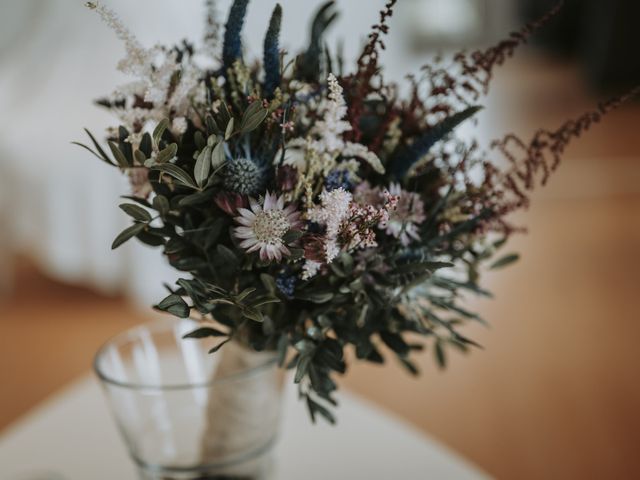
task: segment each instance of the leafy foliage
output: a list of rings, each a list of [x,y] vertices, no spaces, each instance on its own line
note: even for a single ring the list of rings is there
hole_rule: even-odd
[[[410,99],[397,98],[397,86],[384,82],[378,62],[396,0],[386,3],[353,72],[335,76],[331,71],[344,61],[325,48],[324,34],[338,16],[333,0],[323,5],[313,19],[308,47],[288,63],[278,46],[283,9],[275,8],[264,40],[263,65],[245,63],[242,54],[242,30],[249,0],[234,0],[226,23],[220,63],[211,51],[217,44],[215,18],[210,2],[205,47],[215,68],[200,68],[193,59],[196,49],[190,44],[144,50],[122,25],[102,13],[127,43],[129,57],[121,64],[138,79],[115,96],[99,101],[118,116],[122,124],[109,135],[106,149],[88,132],[92,147],[80,145],[104,162],[128,174],[134,191],[120,207],[133,223],[112,242],[115,249],[133,238],[162,249],[170,264],[184,275],[155,308],[181,318],[192,317],[205,322],[187,338],[220,338],[212,354],[233,340],[258,351],[277,350],[280,365],[295,370],[294,379],[314,421],[318,416],[334,423],[335,376],[346,373],[345,351],[352,349],[358,359],[380,364],[392,355],[412,374],[419,373],[410,356],[428,346],[439,366],[444,368],[451,348],[464,352],[478,345],[460,333],[462,324],[485,321],[464,305],[467,295],[490,297],[479,281],[483,270],[505,267],[519,258],[514,254],[493,260],[512,232],[504,216],[525,204],[524,191],[533,188],[533,174],[552,171],[565,146],[618,103],[610,103],[554,132],[540,131],[530,144],[511,136],[493,145],[509,161],[508,169],[497,168],[475,143],[457,140],[454,128],[477,113],[479,93],[493,69],[544,22],[535,23],[510,40],[484,52],[454,56],[455,73],[439,67],[425,67],[422,80],[413,79]],[[551,166],[543,154],[549,150],[552,156]]]

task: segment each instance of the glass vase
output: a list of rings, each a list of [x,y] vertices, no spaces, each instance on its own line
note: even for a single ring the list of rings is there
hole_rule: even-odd
[[[213,354],[208,351],[222,339],[183,339],[184,335],[203,325],[189,320],[164,319],[131,329],[108,342],[97,353],[94,366],[125,442],[143,480],[170,480],[219,479],[265,480],[275,478],[273,450],[278,431],[282,388],[282,376],[273,353],[253,352],[232,341]]]

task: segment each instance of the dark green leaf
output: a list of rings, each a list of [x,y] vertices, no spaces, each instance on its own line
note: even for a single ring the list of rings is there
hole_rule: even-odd
[[[282,239],[285,244],[290,244],[298,240],[302,237],[304,233],[300,230],[288,230],[290,231],[286,232]]]
[[[147,158],[151,157],[153,150],[152,138],[150,134],[146,132],[142,137],[140,144],[139,149],[145,156]]]
[[[131,166],[128,161],[125,155],[114,142],[110,141],[109,140],[108,144],[115,159],[118,165],[122,168],[127,168]]]
[[[308,372],[309,367],[312,357],[309,355],[301,355],[298,361],[296,371],[294,378],[294,383],[299,384]]]
[[[151,168],[154,170],[158,170],[169,175],[179,182],[183,186],[189,187],[195,190],[198,190],[198,187],[190,176],[183,170],[179,167],[173,164],[167,163],[168,164],[156,165]]]
[[[274,277],[265,273],[261,273],[260,276],[261,281],[266,290],[272,295],[275,295],[277,290],[276,281]]]
[[[204,136],[205,135],[199,130],[195,132],[194,137],[194,142],[198,150],[202,150],[207,145],[207,141]]]
[[[120,150],[125,156],[130,166],[134,164],[133,150],[132,145],[128,140],[130,133],[125,127],[121,126],[118,128],[119,138],[118,146]]]
[[[264,315],[259,311],[255,309],[251,308],[245,308],[242,312],[242,316],[251,320],[258,323],[262,323],[264,320]]]
[[[159,143],[164,133],[169,126],[170,124],[170,120],[166,118],[165,118],[157,125],[153,132],[153,140],[156,145],[159,145]]]
[[[327,420],[332,425],[336,423],[336,419],[333,415],[327,408],[313,400],[307,394],[307,405],[313,422],[315,423],[315,415],[319,414]]]
[[[446,358],[443,346],[441,341],[438,339],[435,344],[435,355],[436,361],[438,365],[443,370],[446,366]]]
[[[122,204],[118,206],[122,210],[128,215],[134,219],[143,222],[151,222],[152,218],[149,212],[143,208],[137,205],[131,204]]]
[[[306,339],[303,339],[295,343],[294,348],[303,355],[312,353],[315,349],[316,347],[314,342],[310,340]]]
[[[224,245],[220,244],[216,248],[217,256],[218,254],[220,260],[226,264],[236,267],[239,265],[239,260],[235,253],[229,248]]]
[[[399,357],[401,363],[411,374],[416,376],[420,373],[418,369],[415,365],[414,363],[407,359],[402,357]]]
[[[79,142],[70,142],[73,144],[81,147],[85,149],[91,153],[99,159],[112,166],[117,167],[117,165],[112,162],[108,157],[104,157],[101,155],[95,152],[94,150],[87,146]]]
[[[207,129],[207,134],[210,135],[221,135],[222,133],[217,123],[213,117],[209,114],[205,117],[205,122]]]
[[[503,268],[518,261],[520,257],[519,254],[517,254],[513,253],[508,255],[501,258],[495,262],[490,266],[490,269],[498,269]]]
[[[205,204],[211,202],[216,191],[212,189],[201,191],[184,197],[180,199],[179,204],[182,207],[200,205]]]
[[[211,163],[213,168],[217,168],[224,164],[225,160],[226,160],[226,156],[224,148],[225,143],[221,140],[214,148],[211,157]]]
[[[134,153],[134,157],[136,161],[135,163],[139,164],[140,165],[144,165],[147,160],[147,158],[142,151],[138,150],[137,149]]]
[[[208,179],[211,167],[211,155],[212,151],[211,147],[207,146],[199,153],[194,169],[194,173],[196,181],[198,186],[202,187]]]
[[[334,296],[334,294],[330,292],[318,292],[305,291],[296,293],[296,298],[302,300],[318,304],[326,303],[332,300]]]
[[[379,332],[380,337],[387,346],[392,350],[399,355],[404,356],[408,354],[410,350],[409,346],[404,340],[401,335],[387,331]]]
[[[169,313],[180,318],[188,318],[190,314],[190,309],[189,307],[182,297],[176,294],[171,294],[156,306],[156,309]]]
[[[152,208],[152,205],[144,198],[138,197],[136,196],[126,195],[121,197],[121,198],[132,201],[147,208]]]
[[[216,346],[211,349],[210,349],[208,353],[211,354],[215,353],[220,350],[223,346],[231,340],[231,338],[228,338]]]
[[[248,133],[254,130],[259,127],[261,123],[265,120],[268,114],[268,110],[263,107],[260,100],[255,100],[249,107],[246,111],[241,121],[240,129],[242,133]]]
[[[229,140],[229,138],[233,135],[235,126],[235,119],[231,118],[228,123],[225,132],[225,140]]]
[[[417,273],[421,273],[426,271],[430,272],[434,272],[440,269],[452,267],[455,266],[451,263],[445,262],[417,262],[415,263],[409,263],[400,265],[395,268],[394,273],[400,274]]]
[[[84,128],[85,131],[90,138],[96,150],[102,159],[106,162],[112,165],[115,165],[109,158],[105,151],[104,150],[100,145],[95,138],[88,129]]]
[[[241,292],[235,296],[235,298],[236,302],[240,303],[257,290],[257,289],[253,287],[250,287],[245,289]],[[221,244],[220,247],[224,247]]]
[[[155,160],[155,164],[164,164],[168,162],[173,159],[176,155],[178,150],[178,146],[176,143],[172,143],[162,150],[158,154]]]
[[[146,245],[154,247],[164,246],[165,242],[164,237],[147,231],[143,231],[136,235],[137,239]]]
[[[168,200],[165,196],[161,195],[156,195],[153,200],[153,206],[162,216],[166,216],[170,210],[170,205]]]
[[[210,337],[225,337],[230,335],[228,334],[213,328],[209,327],[203,327],[183,336],[183,339],[200,339]]]
[[[138,223],[129,227],[119,234],[113,242],[111,248],[116,249],[130,239],[134,237],[141,232],[146,228],[146,224]]]

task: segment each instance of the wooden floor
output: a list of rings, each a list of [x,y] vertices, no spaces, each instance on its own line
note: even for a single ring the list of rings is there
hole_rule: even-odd
[[[524,253],[520,264],[486,278],[497,299],[473,304],[492,322],[490,330],[474,324],[466,332],[485,347],[465,357],[453,354],[447,372],[436,370],[430,350],[419,356],[423,374],[419,379],[410,378],[393,362],[384,368],[355,365],[342,384],[391,410],[468,457],[498,479],[636,479],[640,468],[640,271],[640,106],[634,105],[615,113],[570,151],[565,165],[546,191],[539,193],[532,209],[519,217],[531,232],[515,239],[509,248]],[[18,262],[15,293],[0,301],[0,429],[68,381],[89,371],[92,353],[105,338],[147,317],[120,298],[108,298],[79,287],[57,284],[25,261]],[[491,101],[501,109],[491,128],[527,131],[537,124],[556,125],[568,114],[578,113],[593,102],[575,80],[575,73],[563,67],[539,68],[534,65],[510,67],[496,87]],[[505,96],[516,99],[505,106],[498,99]],[[525,92],[516,93],[517,87],[525,85]]]

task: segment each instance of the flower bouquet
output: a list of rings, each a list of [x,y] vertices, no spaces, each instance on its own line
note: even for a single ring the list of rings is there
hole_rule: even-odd
[[[88,3],[123,40],[127,55],[118,67],[136,79],[97,103],[115,113],[121,124],[109,132],[107,150],[90,134],[92,153],[130,177],[132,193],[120,207],[134,222],[114,240],[113,249],[134,237],[148,245],[161,248],[172,266],[185,275],[155,308],[182,318],[194,318],[202,325],[186,336],[193,339],[213,338],[219,341],[211,351],[223,356],[216,374],[224,376],[227,365],[251,365],[253,355],[272,351],[281,366],[296,370],[293,379],[312,416],[334,422],[335,374],[345,374],[347,349],[360,360],[379,363],[392,354],[413,374],[418,373],[410,354],[429,346],[442,366],[449,348],[465,351],[476,344],[459,330],[466,321],[483,321],[464,306],[464,294],[491,295],[480,284],[481,271],[503,267],[518,259],[516,254],[496,256],[516,228],[507,219],[510,212],[528,206],[528,192],[549,179],[569,141],[581,134],[624,99],[618,98],[554,130],[539,130],[528,142],[510,134],[485,148],[455,135],[456,126],[472,120],[496,68],[556,13],[557,9],[491,48],[458,55],[421,67],[419,76],[408,76],[409,94],[401,97],[398,86],[386,81],[379,60],[396,0],[389,0],[354,66],[325,46],[325,33],[338,16],[333,0],[323,5],[313,19],[308,45],[295,56],[283,51],[278,43],[283,9],[277,5],[266,25],[262,62],[244,55],[241,38],[249,0],[235,0],[222,30],[213,1],[207,2],[207,34],[199,48],[186,41],[179,45],[143,48],[112,11],[99,3]],[[233,419],[227,410],[252,400],[235,391],[233,401],[220,402],[210,398],[213,417]],[[231,420],[208,435],[242,428]]]

